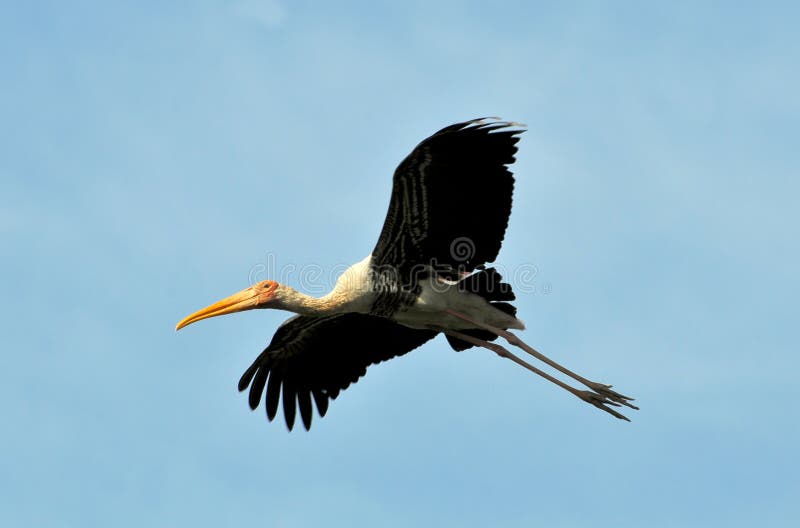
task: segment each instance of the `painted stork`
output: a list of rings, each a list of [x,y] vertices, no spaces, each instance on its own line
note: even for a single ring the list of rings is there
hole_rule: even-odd
[[[203,319],[256,308],[282,309],[296,313],[279,327],[269,345],[243,374],[238,385],[240,392],[249,388],[249,406],[255,411],[266,389],[265,406],[268,420],[275,419],[281,399],[287,427],[292,430],[298,408],[306,430],[312,425],[312,398],[321,417],[325,415],[330,401],[365,374],[368,366],[405,354],[442,333],[455,351],[479,346],[511,360],[563,388],[579,398],[623,420],[629,420],[611,407],[626,406],[636,410],[631,398],[611,390],[611,386],[587,380],[547,358],[508,330],[525,328],[510,303],[516,297],[495,269],[483,267],[498,255],[510,215],[514,179],[507,166],[513,163],[523,125],[484,117],[448,126],[422,141],[396,168],[387,216],[375,248],[365,259],[347,268],[331,292],[320,298],[310,297],[287,286],[267,279],[194,313],[177,323],[176,330]],[[590,389],[578,390],[527,362],[493,341],[499,337]]]

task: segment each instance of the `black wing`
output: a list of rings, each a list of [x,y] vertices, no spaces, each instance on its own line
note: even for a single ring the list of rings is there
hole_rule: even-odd
[[[245,372],[239,382],[239,390],[243,391],[250,385],[249,404],[252,409],[257,409],[266,386],[266,414],[271,422],[276,415],[281,392],[287,427],[292,430],[298,406],[306,430],[310,429],[312,418],[312,397],[321,416],[325,416],[329,401],[365,374],[368,366],[405,354],[433,338],[438,332],[412,329],[395,323],[388,319],[355,313],[322,317],[294,316],[280,326],[269,345]]]
[[[402,162],[395,171],[390,205],[379,240],[372,254],[372,265],[398,268],[404,280],[413,279],[410,274],[421,265],[468,272],[485,263],[495,260],[501,246],[511,209],[514,180],[507,166],[515,161],[517,135],[523,132],[517,124],[486,119],[478,119],[446,127],[420,143]]]

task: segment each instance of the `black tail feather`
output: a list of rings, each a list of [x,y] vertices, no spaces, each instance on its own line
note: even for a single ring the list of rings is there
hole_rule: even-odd
[[[489,302],[492,306],[510,315],[515,316],[517,311],[515,307],[506,301],[515,301],[515,296],[510,285],[502,281],[502,276],[493,268],[478,271],[461,280],[458,285],[464,291],[479,295]],[[497,336],[489,331],[478,329],[463,330],[461,333],[486,341],[494,341]],[[476,345],[451,336],[446,336],[447,341],[454,350],[459,351],[465,350]]]
[[[502,277],[498,271],[494,268],[490,268],[476,272],[470,275],[459,282],[459,287],[464,291],[476,294],[481,296],[488,301],[511,301],[515,300],[515,296],[510,285],[502,282]]]

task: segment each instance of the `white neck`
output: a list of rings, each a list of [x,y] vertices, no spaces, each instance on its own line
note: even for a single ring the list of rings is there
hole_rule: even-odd
[[[290,311],[302,315],[315,316],[317,317],[352,311],[348,308],[347,304],[348,298],[340,292],[335,290],[320,298],[317,298],[300,292],[286,285],[280,285],[277,294],[277,301],[273,307]]]
[[[277,299],[273,307],[290,311],[303,315],[320,316],[351,312],[368,313],[374,300],[374,295],[368,279],[370,255],[361,261],[349,267],[339,278],[333,290],[325,296],[317,298],[301,293],[290,287],[282,284],[278,288],[276,295]]]

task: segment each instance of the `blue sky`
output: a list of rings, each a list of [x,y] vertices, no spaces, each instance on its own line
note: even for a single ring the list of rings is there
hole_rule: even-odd
[[[776,2],[745,6],[719,2],[615,3],[462,2],[243,2],[4,2],[0,8],[0,292],[2,432],[0,466],[0,523],[4,526],[389,526],[795,526],[800,518],[797,311],[800,78],[797,4]],[[393,168],[418,141],[444,125],[485,114],[528,123],[518,156],[515,207],[499,263],[507,270],[534,270],[533,283],[517,302],[529,342],[576,370],[637,397],[642,408],[630,424],[618,422],[488,351],[451,352],[443,339],[371,371],[337,400],[310,433],[267,422],[262,411],[250,412],[235,383],[286,314],[254,312],[203,322],[176,334],[173,325],[186,314],[243,287],[262,270],[321,269],[321,277],[287,276],[290,285],[311,288],[330,283],[330,272],[362,258],[374,245],[388,200]]]

